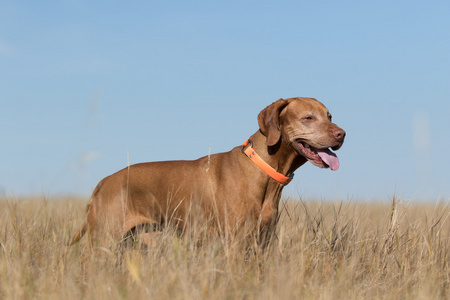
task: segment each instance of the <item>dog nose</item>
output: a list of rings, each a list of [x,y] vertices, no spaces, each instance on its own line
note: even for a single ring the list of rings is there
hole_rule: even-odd
[[[331,131],[331,135],[335,138],[336,145],[330,149],[337,151],[335,150],[339,150],[343,144],[346,133],[344,130],[336,126],[336,128],[335,129]]]
[[[343,141],[345,137],[346,133],[343,129],[339,128],[338,128],[333,132],[335,137],[338,141]]]

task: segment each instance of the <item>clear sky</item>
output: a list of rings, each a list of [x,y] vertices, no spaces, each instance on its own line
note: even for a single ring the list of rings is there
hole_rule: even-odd
[[[300,96],[317,98],[329,108],[336,123],[347,131],[347,139],[338,153],[342,167],[335,172],[318,168],[309,163],[298,170],[295,178],[284,194],[309,198],[354,200],[387,199],[395,193],[403,199],[424,200],[450,199],[450,117],[450,1],[160,1],[4,1],[0,3],[0,193],[7,195],[89,195],[99,180],[131,163],[177,159],[194,159],[212,153],[227,151],[240,144],[258,129],[256,115],[276,99]]]

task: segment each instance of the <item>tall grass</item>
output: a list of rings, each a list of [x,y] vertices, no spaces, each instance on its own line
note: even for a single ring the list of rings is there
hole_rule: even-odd
[[[445,205],[412,204],[394,199],[388,203],[362,203],[348,202],[328,203],[312,201],[286,200],[280,206],[282,212],[275,236],[266,251],[247,252],[240,244],[217,237],[201,244],[193,242],[188,236],[180,238],[169,227],[156,237],[153,244],[145,251],[131,248],[121,254],[110,248],[95,249],[92,253],[83,251],[86,239],[71,247],[65,245],[84,217],[85,200],[69,199],[48,200],[43,197],[36,199],[0,199],[0,299],[241,299],[450,299],[450,208]]]

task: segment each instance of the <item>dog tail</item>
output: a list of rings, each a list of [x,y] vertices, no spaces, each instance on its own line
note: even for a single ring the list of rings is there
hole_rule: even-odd
[[[70,246],[76,243],[83,237],[86,232],[88,228],[88,224],[87,220],[85,220],[81,227],[78,231],[71,239],[68,245]]]
[[[92,204],[92,196],[89,202],[86,207],[86,218],[81,227],[72,238],[71,237],[69,244],[68,242],[68,246],[70,246],[76,243],[84,236],[87,231],[89,226],[88,223],[88,214],[90,213],[93,208],[91,204]]]

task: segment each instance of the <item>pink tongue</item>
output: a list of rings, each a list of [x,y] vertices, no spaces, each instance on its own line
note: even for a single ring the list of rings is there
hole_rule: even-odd
[[[335,153],[334,153],[328,149],[322,150],[317,149],[317,152],[321,159],[329,166],[331,170],[335,171],[339,168],[340,164],[339,165],[339,160]]]

